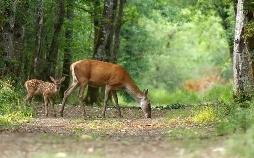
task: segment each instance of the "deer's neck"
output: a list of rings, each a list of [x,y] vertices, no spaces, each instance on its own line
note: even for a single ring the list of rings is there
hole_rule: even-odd
[[[140,103],[142,98],[144,97],[144,95],[136,85],[133,81],[131,82],[129,82],[126,86],[126,91],[131,95],[132,95],[137,102]]]

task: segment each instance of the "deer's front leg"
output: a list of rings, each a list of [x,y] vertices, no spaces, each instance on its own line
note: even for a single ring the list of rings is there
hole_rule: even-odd
[[[56,117],[56,112],[54,106],[54,99],[52,98],[48,99],[50,100],[50,102],[53,112],[53,116]]]
[[[45,108],[44,106],[45,110],[45,116],[48,117],[48,97],[46,96],[44,96],[44,100],[45,106],[44,104]]]

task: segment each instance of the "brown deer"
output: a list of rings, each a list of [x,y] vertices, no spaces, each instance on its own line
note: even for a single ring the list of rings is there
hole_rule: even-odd
[[[104,108],[102,113],[102,117],[105,117],[105,111],[106,111],[109,94],[111,92],[115,102],[120,117],[122,116],[118,102],[116,91],[120,90],[124,90],[131,94],[140,105],[144,113],[146,118],[151,118],[151,108],[150,101],[147,96],[148,94],[148,89],[141,92],[129,75],[127,71],[121,66],[116,64],[101,61],[93,60],[81,60],[73,63],[70,67],[73,79],[72,85],[64,92],[64,96],[60,113],[60,116],[64,117],[63,116],[64,107],[68,97],[77,87],[80,87],[79,92],[78,99],[79,97],[79,103],[81,107],[84,118],[86,118],[86,114],[83,102],[83,94],[85,89],[87,85],[97,88],[100,87],[105,86]]]
[[[44,97],[45,109],[45,116],[48,117],[48,101],[50,101],[51,106],[53,109],[53,113],[56,118],[56,113],[54,107],[54,99],[58,92],[59,92],[61,83],[65,80],[65,76],[60,79],[54,79],[54,78],[50,76],[50,78],[53,82],[54,83],[46,82],[41,80],[33,79],[26,81],[25,84],[24,84],[27,90],[27,94],[24,98],[24,102],[27,102],[25,101],[29,100],[31,104],[31,101],[35,94],[36,95],[41,95]]]

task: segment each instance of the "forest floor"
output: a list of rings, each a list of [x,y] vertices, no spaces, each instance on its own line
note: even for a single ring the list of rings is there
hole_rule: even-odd
[[[3,158],[57,158],[62,158],[66,157],[71,158],[106,158],[165,158],[163,157],[172,158],[182,157],[189,158],[201,158],[205,157],[214,158],[220,158],[229,157],[226,153],[225,136],[221,137],[215,135],[214,129],[213,125],[200,125],[187,123],[186,119],[191,113],[191,109],[188,108],[175,110],[161,110],[157,109],[152,111],[152,119],[145,119],[142,111],[138,108],[121,107],[123,118],[118,118],[116,108],[108,108],[105,119],[99,118],[102,108],[94,107],[85,107],[89,118],[84,121],[81,115],[80,107],[76,106],[66,106],[63,118],[58,117],[44,117],[42,105],[36,107],[37,117],[23,124],[17,128],[0,132],[0,157]],[[59,111],[60,107],[58,104],[56,107]]]

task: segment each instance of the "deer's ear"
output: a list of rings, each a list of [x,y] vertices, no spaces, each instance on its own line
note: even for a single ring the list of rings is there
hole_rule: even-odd
[[[148,89],[144,90],[143,89],[143,93],[146,97],[148,94]]]
[[[61,78],[61,82],[65,80],[65,76]]]
[[[50,76],[51,81],[55,82],[55,79],[54,78]]]

